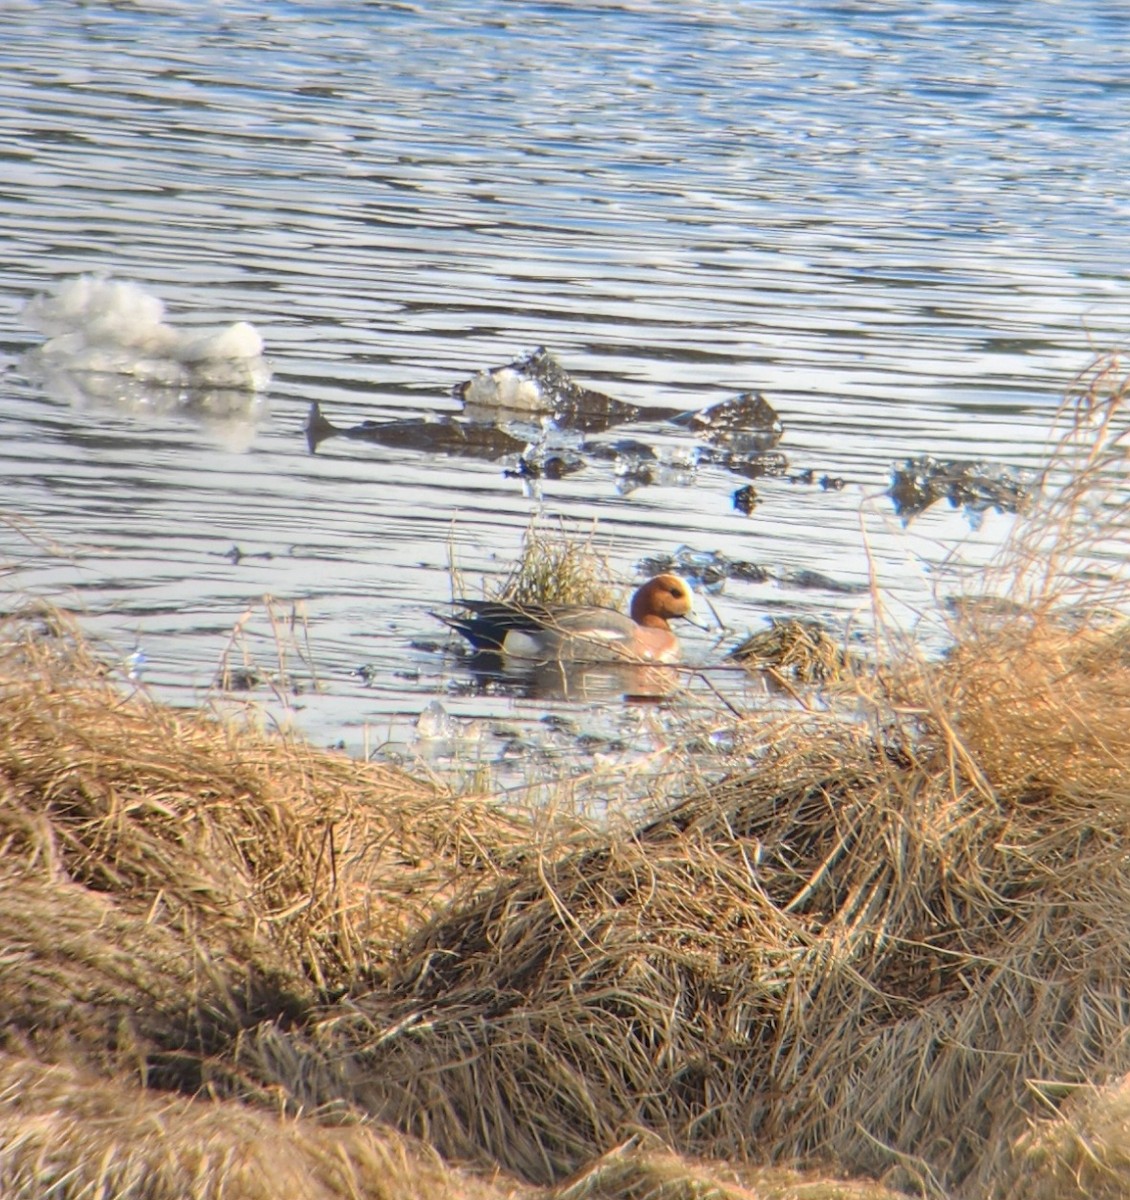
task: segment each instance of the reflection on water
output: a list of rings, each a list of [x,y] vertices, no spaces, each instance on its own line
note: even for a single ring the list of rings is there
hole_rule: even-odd
[[[927,461],[1039,471],[1055,405],[1094,351],[1123,343],[1130,302],[1125,111],[1130,59],[1120,6],[782,3],[488,4],[314,6],[271,0],[256,18],[197,2],[94,6],[63,0],[0,10],[0,281],[0,407],[9,522],[0,532],[11,585],[74,606],[123,659],[138,645],[156,693],[189,702],[207,697],[235,623],[270,595],[305,611],[318,684],[289,695],[280,719],[353,750],[411,736],[418,715],[437,698],[461,721],[574,721],[589,701],[478,688],[461,657],[417,647],[436,635],[429,611],[450,595],[452,564],[472,581],[508,571],[532,512],[599,533],[627,584],[648,571],[641,563],[682,552],[751,566],[723,577],[711,599],[728,634],[685,639],[691,661],[709,666],[772,615],[815,616],[839,631],[865,621],[873,566],[902,619],[916,622],[964,585],[954,563],[988,561],[1013,518],[933,504],[905,528],[890,494],[892,465]],[[61,365],[19,315],[27,300],[99,271],[161,298],[186,341],[149,374]],[[501,418],[478,404],[483,387],[526,398],[517,364],[539,346],[576,385],[625,407],[598,432],[540,410]],[[252,326],[266,350],[246,376],[204,377],[189,344]],[[279,629],[266,623],[248,650],[269,679]],[[729,430],[671,418],[721,406],[738,415]],[[304,429],[313,410],[336,431],[311,453]],[[620,702],[599,710],[605,731],[635,719]],[[721,676],[733,704],[752,702],[738,676]]]
[[[617,698],[629,701],[658,701],[674,696],[689,684],[690,672],[673,667],[637,663],[539,662],[490,653],[480,652],[466,656],[464,663],[476,691],[487,694],[505,694],[534,699],[550,699],[585,704]]]

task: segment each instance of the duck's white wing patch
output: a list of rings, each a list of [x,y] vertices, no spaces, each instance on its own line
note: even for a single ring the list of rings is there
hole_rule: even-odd
[[[543,660],[547,657],[546,639],[544,634],[532,634],[521,630],[513,629],[506,634],[503,643],[503,647],[506,653],[516,657]]]

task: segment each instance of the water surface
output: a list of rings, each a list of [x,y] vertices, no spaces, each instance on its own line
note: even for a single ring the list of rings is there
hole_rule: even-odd
[[[298,4],[81,4],[57,0],[0,10],[0,395],[7,485],[0,544],[12,594],[46,595],[75,610],[121,656],[143,649],[147,684],[178,703],[207,698],[224,652],[270,673],[279,641],[306,687],[288,699],[303,733],[358,753],[410,737],[417,716],[436,700],[460,719],[488,719],[478,754],[525,753],[547,714],[629,745],[651,744],[655,716],[604,697],[525,697],[507,686],[479,687],[428,613],[449,597],[452,558],[473,588],[509,569],[532,513],[598,533],[627,585],[639,578],[641,559],[686,547],[768,567],[768,582],[729,581],[712,602],[727,632],[684,639],[692,662],[710,662],[771,614],[818,615],[840,629],[865,616],[869,561],[910,619],[956,585],[938,565],[956,550],[978,562],[1006,536],[1010,518],[990,511],[979,523],[940,505],[904,529],[885,493],[893,461],[924,454],[1040,468],[1049,424],[1068,384],[1098,351],[1123,345],[1129,308],[1130,51],[1121,4],[885,3]],[[335,439],[309,452],[302,428],[312,401],[337,425],[453,414],[452,386],[542,344],[581,382],[644,410],[631,430],[674,467],[656,483],[626,491],[607,462],[557,481],[512,478],[502,462]],[[22,356],[43,339],[20,316],[29,298],[92,271],[135,282],[165,302],[169,322],[194,331],[248,320],[264,339],[272,383],[242,411],[207,414],[157,391],[96,394],[36,378]],[[689,470],[694,442],[650,413],[706,406],[748,390],[762,390],[782,418],[786,476],[755,481],[760,503],[748,517],[732,506],[741,479],[718,465]],[[789,480],[807,470],[845,480],[840,491]],[[745,684],[724,674],[717,685],[743,703]],[[282,719],[286,714],[263,686],[252,694]]]

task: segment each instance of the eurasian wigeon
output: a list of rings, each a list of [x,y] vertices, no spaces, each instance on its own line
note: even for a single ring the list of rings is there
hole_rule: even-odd
[[[694,619],[693,594],[685,580],[673,574],[662,574],[647,581],[633,595],[628,616],[606,607],[551,604],[521,606],[499,601],[462,601],[459,605],[471,615],[437,616],[469,641],[476,651],[503,652],[510,656],[538,661],[602,662],[615,661],[670,663],[678,662],[682,649],[668,622],[676,618]]]

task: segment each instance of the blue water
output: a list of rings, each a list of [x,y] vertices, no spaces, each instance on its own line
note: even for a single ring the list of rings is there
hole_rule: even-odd
[[[942,559],[985,560],[1008,532],[1009,518],[990,512],[975,530],[963,513],[937,508],[904,530],[883,494],[892,463],[910,455],[983,457],[1037,470],[1058,401],[1095,352],[1125,345],[1130,304],[1130,47],[1122,4],[984,3],[290,4],[83,4],[52,0],[0,9],[0,399],[8,524],[0,533],[12,594],[50,595],[77,610],[117,653],[144,646],[149,684],[176,701],[208,699],[217,664],[244,613],[252,658],[269,668],[278,634],[264,618],[264,593],[305,618],[316,684],[289,699],[301,731],[357,752],[410,737],[415,716],[437,697],[455,716],[536,723],[548,708],[605,727],[616,703],[537,701],[475,691],[459,661],[421,644],[444,636],[427,611],[449,596],[451,556],[473,583],[509,567],[532,512],[600,533],[627,585],[644,555],[687,547],[765,564],[779,572],[770,585],[730,581],[714,601],[729,645],[772,613],[817,614],[840,628],[865,618],[860,594],[782,583],[804,568],[864,588],[871,564],[909,616],[932,612]],[[788,465],[845,478],[840,493],[775,479],[755,482],[762,502],[749,518],[730,503],[740,479],[716,466],[623,494],[606,466],[538,485],[507,476],[499,463],[334,441],[309,454],[301,430],[311,400],[337,424],[454,412],[451,386],[545,344],[580,381],[645,408],[693,408],[759,388],[782,416]],[[274,379],[263,403],[219,421],[155,399],[112,400],[33,379],[22,356],[41,340],[19,316],[28,298],[95,270],[137,282],[166,302],[170,321],[193,328],[250,320],[265,340]],[[646,419],[636,431],[677,463],[688,447],[676,431]],[[699,663],[718,658],[713,639],[691,633],[687,651]]]

